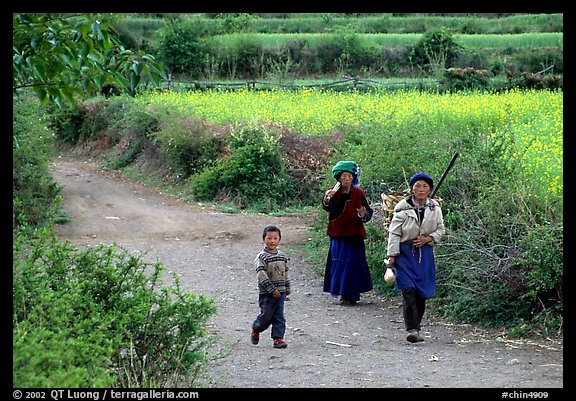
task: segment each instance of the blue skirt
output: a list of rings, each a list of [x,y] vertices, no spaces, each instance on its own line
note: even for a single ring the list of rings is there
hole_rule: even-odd
[[[361,293],[373,290],[372,282],[366,258],[364,241],[362,238],[352,239],[332,238],[331,241],[325,270],[323,291],[328,292],[334,296],[340,295],[350,301],[358,301]]]
[[[425,245],[420,248],[415,248],[409,243],[400,243],[400,253],[395,260],[395,274],[396,278],[395,285],[395,290],[401,290],[407,288],[415,288],[419,295],[424,298],[428,298],[434,295],[436,287],[436,276],[433,246]]]

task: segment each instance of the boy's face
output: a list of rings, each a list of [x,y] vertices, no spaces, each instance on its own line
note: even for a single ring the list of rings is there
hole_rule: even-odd
[[[264,237],[263,241],[266,247],[267,248],[272,251],[276,250],[276,249],[280,242],[280,236],[278,232],[267,232],[265,237]]]

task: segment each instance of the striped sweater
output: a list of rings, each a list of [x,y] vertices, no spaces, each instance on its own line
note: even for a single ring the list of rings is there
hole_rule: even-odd
[[[271,293],[276,289],[281,292],[285,292],[287,296],[291,293],[290,286],[290,282],[288,274],[289,269],[288,264],[289,259],[282,251],[277,251],[273,253],[264,248],[257,256],[255,261],[259,292],[261,294],[267,294]]]

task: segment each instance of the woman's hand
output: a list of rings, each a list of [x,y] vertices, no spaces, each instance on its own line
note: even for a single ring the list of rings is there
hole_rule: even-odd
[[[328,201],[334,196],[335,192],[334,190],[330,189],[325,192],[325,199]]]
[[[417,247],[418,248],[423,246],[424,245],[433,241],[433,237],[429,236],[417,236],[412,242],[413,246]]]
[[[341,184],[339,181],[333,188],[326,191],[325,194],[324,199],[324,203],[327,204],[334,195],[339,189],[341,185]]]
[[[357,209],[357,214],[359,218],[363,219],[366,213],[366,208],[363,206],[361,206],[361,207]]]
[[[396,256],[389,256],[388,260],[388,264],[387,267],[389,268],[393,268],[394,266]]]

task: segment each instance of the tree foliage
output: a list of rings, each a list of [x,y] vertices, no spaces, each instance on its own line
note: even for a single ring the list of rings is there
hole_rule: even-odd
[[[66,14],[13,14],[13,91],[16,95],[20,89],[31,87],[42,104],[53,102],[60,106],[65,101],[73,101],[75,95],[85,98],[93,94],[100,92],[109,85],[132,95],[136,93],[138,85],[144,82],[151,82],[156,87],[166,75],[164,67],[152,56],[141,51],[136,52],[123,47],[115,32],[114,25],[121,15],[105,13]]]

